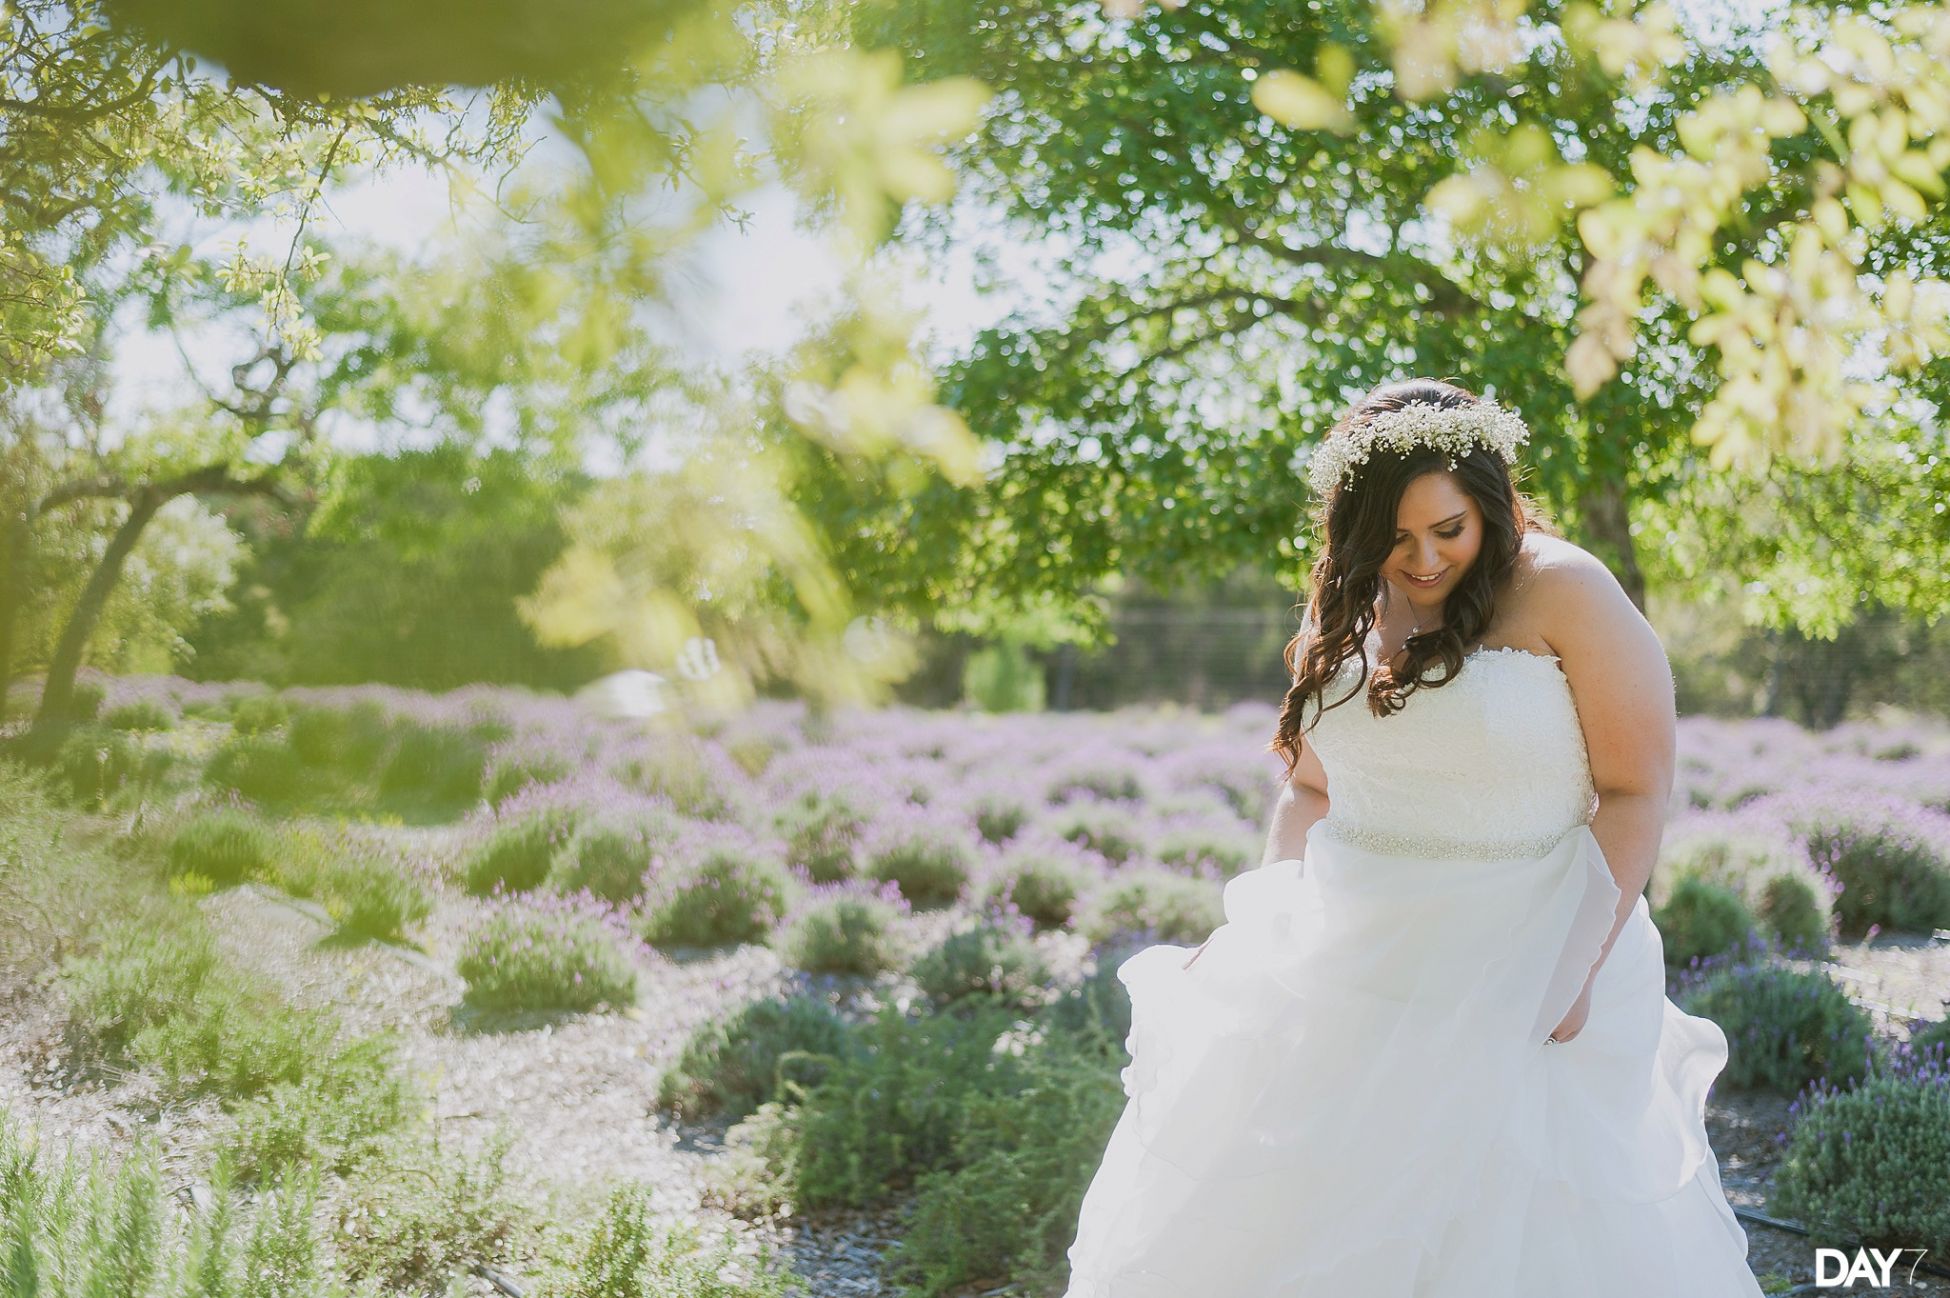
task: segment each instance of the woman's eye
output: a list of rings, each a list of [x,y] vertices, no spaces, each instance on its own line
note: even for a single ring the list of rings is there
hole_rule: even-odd
[[[1453,539],[1459,536],[1463,529],[1459,528],[1448,532],[1439,532],[1438,535],[1446,539]]]

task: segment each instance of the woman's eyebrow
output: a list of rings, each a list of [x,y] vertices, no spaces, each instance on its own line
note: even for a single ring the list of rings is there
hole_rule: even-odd
[[[1445,524],[1464,517],[1468,511],[1464,510],[1436,522],[1431,526],[1439,527]],[[1397,528],[1397,533],[1406,532],[1408,529]]]

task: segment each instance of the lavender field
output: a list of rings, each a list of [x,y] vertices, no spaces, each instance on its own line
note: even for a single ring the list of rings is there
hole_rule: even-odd
[[[153,1156],[152,1189],[192,1201],[221,1187],[326,1290],[584,1293],[626,1240],[682,1276],[686,1223],[727,1251],[726,1294],[796,1283],[815,1294],[1051,1292],[1089,1153],[1115,1115],[1128,1011],[1112,973],[1122,955],[1149,941],[1197,945],[1220,921],[1223,880],[1259,863],[1277,766],[1263,748],[1273,709],[1013,715],[886,710],[829,713],[774,702],[689,732],[521,692],[481,689],[434,696],[381,688],[240,690],[153,678],[97,678],[97,720],[69,740],[42,796],[9,782],[4,895],[23,922],[6,947],[13,1010],[0,1037],[0,1112],[51,1147]],[[1649,892],[1667,947],[1671,994],[1715,1006],[1735,1051],[1709,1112],[1730,1200],[1781,1220],[1824,1201],[1805,1171],[1830,1124],[1821,1087],[1875,1075],[1935,1104],[1950,981],[1950,727],[1852,724],[1815,734],[1788,722],[1686,719],[1663,860]],[[1894,1175],[1880,1163],[1886,1217],[1903,1230],[1939,1229],[1928,1173]],[[1808,1239],[1749,1221],[1755,1271],[1778,1289],[1808,1264]],[[158,1208],[157,1258],[193,1249]],[[98,1190],[104,1213],[149,1182]]]

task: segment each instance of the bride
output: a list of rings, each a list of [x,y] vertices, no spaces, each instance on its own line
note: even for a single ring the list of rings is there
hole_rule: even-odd
[[[1674,766],[1674,684],[1658,637],[1602,563],[1531,516],[1509,473],[1528,431],[1516,414],[1448,382],[1421,379],[1379,387],[1338,420],[1309,465],[1324,540],[1302,629],[1286,650],[1293,678],[1271,746],[1288,766],[1262,865],[1226,882],[1223,923],[1196,952],[1164,943],[1140,950],[1117,969],[1133,1003],[1124,1109],[1081,1206],[1066,1298],[1758,1298],[1743,1231],[1726,1200],[1703,1121],[1706,1093],[1728,1058],[1724,1033],[1665,997],[1662,943],[1641,895],[1658,852]]]

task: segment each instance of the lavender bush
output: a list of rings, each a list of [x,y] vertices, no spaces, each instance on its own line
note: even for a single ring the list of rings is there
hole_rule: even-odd
[[[805,885],[788,871],[775,842],[738,829],[695,827],[683,834],[670,852],[670,862],[650,880],[634,925],[645,940],[657,945],[714,946],[766,939],[781,920],[794,893]]]
[[[1755,963],[1733,963],[1714,969],[1676,999],[1683,1010],[1718,1022],[1729,1040],[1729,1061],[1723,1076],[1728,1086],[1769,1089],[1790,1095],[1817,1077],[1842,1085],[1863,1075],[1870,1063],[1873,1032],[1871,1021],[1826,974]]]
[[[1779,1168],[1770,1183],[1767,1211],[1807,1223],[1818,1239],[1859,1240],[1874,1248],[1924,1248],[1939,1256],[1950,1250],[1950,1072],[1941,1056],[1919,1058],[1899,1052],[1862,1082],[1845,1089],[1819,1081],[1795,1101]]]
[[[1895,797],[1856,793],[1844,799],[1822,790],[1778,796],[1756,806],[1755,813],[1775,816],[1803,842],[1814,867],[1833,875],[1841,887],[1834,904],[1838,927],[1844,937],[1859,938],[1874,928],[1926,933],[1950,925],[1950,818]]]
[[[1012,906],[1041,928],[1059,928],[1071,923],[1081,898],[1097,883],[1098,874],[1072,843],[1059,839],[1023,841],[1008,848],[986,876],[980,895],[986,904]]]
[[[787,911],[772,942],[785,966],[806,972],[871,977],[899,967],[902,958],[895,928],[912,910],[891,881],[876,890],[858,882],[842,884],[815,884],[804,890],[800,899]]]
[[[770,1099],[789,1097],[788,1083],[807,1088],[815,1086],[827,1075],[833,1062],[853,1050],[852,1034],[835,1010],[824,999],[804,995],[751,1002],[728,1017],[709,1020],[691,1034],[677,1058],[659,1080],[657,1105],[687,1120],[711,1113],[736,1122]]]
[[[1050,969],[1030,936],[1031,926],[1025,921],[986,917],[953,932],[916,961],[911,972],[920,990],[937,1010],[947,1009],[974,997],[1024,1010],[1032,1010],[1046,1003]]]
[[[977,861],[969,830],[964,822],[946,820],[917,808],[890,809],[874,827],[868,842],[862,876],[872,882],[893,882],[910,904],[918,907],[943,906],[957,902],[970,880]]]
[[[465,935],[455,968],[467,985],[464,1001],[470,1007],[486,1010],[560,1009],[583,1010],[606,1004],[619,1007],[636,1003],[636,975],[611,926],[598,915],[566,906],[545,908],[510,902],[497,908]]]
[[[1140,867],[1119,872],[1091,896],[1075,927],[1094,943],[1110,941],[1120,934],[1143,934],[1155,941],[1199,944],[1224,922],[1223,895],[1218,886],[1159,867]]]

